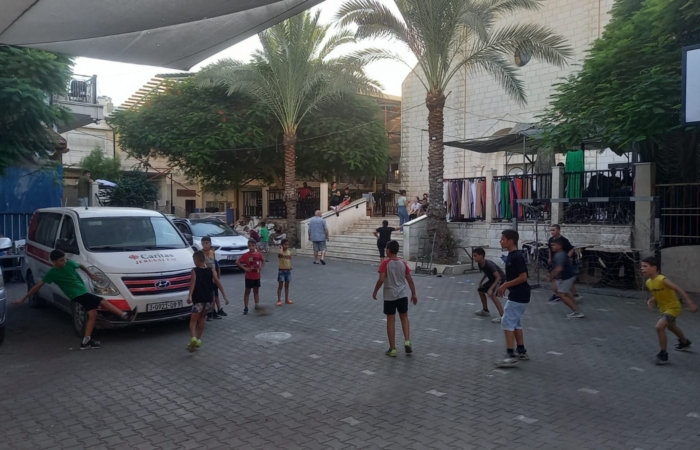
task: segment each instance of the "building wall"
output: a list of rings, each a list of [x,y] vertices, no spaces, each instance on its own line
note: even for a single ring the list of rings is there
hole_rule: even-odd
[[[448,95],[445,111],[445,141],[489,136],[502,129],[510,128],[517,122],[535,122],[535,116],[547,107],[553,84],[560,78],[567,76],[581,64],[587,51],[609,20],[608,12],[614,0],[547,0],[540,11],[523,13],[509,21],[544,24],[565,37],[574,50],[574,55],[568,66],[562,69],[532,60],[520,70],[520,75],[525,84],[528,102],[527,106],[521,106],[511,99],[488,74],[470,73],[466,77],[464,71],[458,74],[447,89]],[[404,82],[402,91],[402,148],[401,165],[402,181],[411,193],[426,192],[428,188],[428,165],[427,109],[425,105],[425,89],[415,74],[410,74]],[[486,155],[454,148],[445,147],[445,178],[455,178],[484,175],[486,170],[496,169],[500,175],[506,173],[505,153]],[[598,167],[595,167],[595,152],[588,152],[586,164],[588,169],[607,168],[607,164],[613,162],[626,162],[626,158],[617,157],[609,151],[598,155]]]

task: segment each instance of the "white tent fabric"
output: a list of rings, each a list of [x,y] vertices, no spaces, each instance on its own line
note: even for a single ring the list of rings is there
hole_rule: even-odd
[[[324,0],[0,0],[0,43],[35,48],[78,56],[186,70],[207,58],[271,26],[318,4]]]

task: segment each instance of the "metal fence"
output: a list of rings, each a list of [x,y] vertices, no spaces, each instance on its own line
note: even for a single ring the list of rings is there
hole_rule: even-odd
[[[243,191],[243,215],[249,217],[262,217],[262,191]]]
[[[659,198],[660,203],[661,248],[690,245],[700,245],[700,183],[686,183],[684,184],[662,184],[656,186],[656,194]]]
[[[564,205],[562,223],[572,224],[577,223],[630,224],[634,221],[634,202],[630,200],[615,200],[615,198],[630,198],[633,194],[633,167],[627,169],[617,169],[565,173],[565,197],[572,199],[588,199],[586,203],[573,201]],[[601,202],[590,201],[600,197]]]
[[[552,195],[552,173],[543,173],[539,174],[527,174],[493,177],[494,202],[493,206],[495,210],[494,219],[510,220],[515,216],[519,221],[528,222],[551,220],[551,204],[549,200]],[[515,201],[524,199],[533,200],[532,203],[517,205]]]
[[[314,216],[315,212],[320,209],[320,187],[310,188],[305,192],[302,188],[298,190],[298,197],[296,209],[297,215],[297,219],[301,220],[305,220]],[[286,218],[287,210],[285,199],[284,190],[270,190],[268,200],[268,218]]]
[[[54,99],[79,103],[92,104],[97,104],[97,89],[96,76],[73,75],[68,84],[66,94],[54,96]]]
[[[32,214],[9,213],[2,213],[0,216],[0,234],[5,237],[9,238],[14,241],[19,240],[26,239],[30,221],[31,221]]]

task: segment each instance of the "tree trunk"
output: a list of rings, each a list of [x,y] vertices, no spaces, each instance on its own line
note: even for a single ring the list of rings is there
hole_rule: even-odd
[[[446,221],[446,208],[443,197],[444,157],[443,135],[444,131],[444,108],[446,97],[443,92],[428,92],[426,99],[426,105],[429,111],[428,120],[429,148],[428,154],[429,186],[428,230],[430,234],[436,233],[434,260],[441,262],[445,262],[455,254]]]
[[[285,191],[285,198],[287,217],[287,228],[286,233],[291,247],[295,247],[297,243],[297,218],[296,210],[297,202],[296,179],[296,144],[297,138],[296,134],[284,134],[285,160],[285,177],[284,181]]]

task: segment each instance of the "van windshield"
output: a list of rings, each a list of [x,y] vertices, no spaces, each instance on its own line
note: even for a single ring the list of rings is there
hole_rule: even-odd
[[[212,237],[236,236],[240,235],[229,226],[223,222],[217,221],[191,220],[191,226],[194,236],[199,237],[209,236]]]
[[[164,217],[105,217],[80,219],[80,225],[83,241],[86,248],[91,251],[99,252],[140,251],[145,250],[182,249],[187,247],[187,245],[171,222]]]

